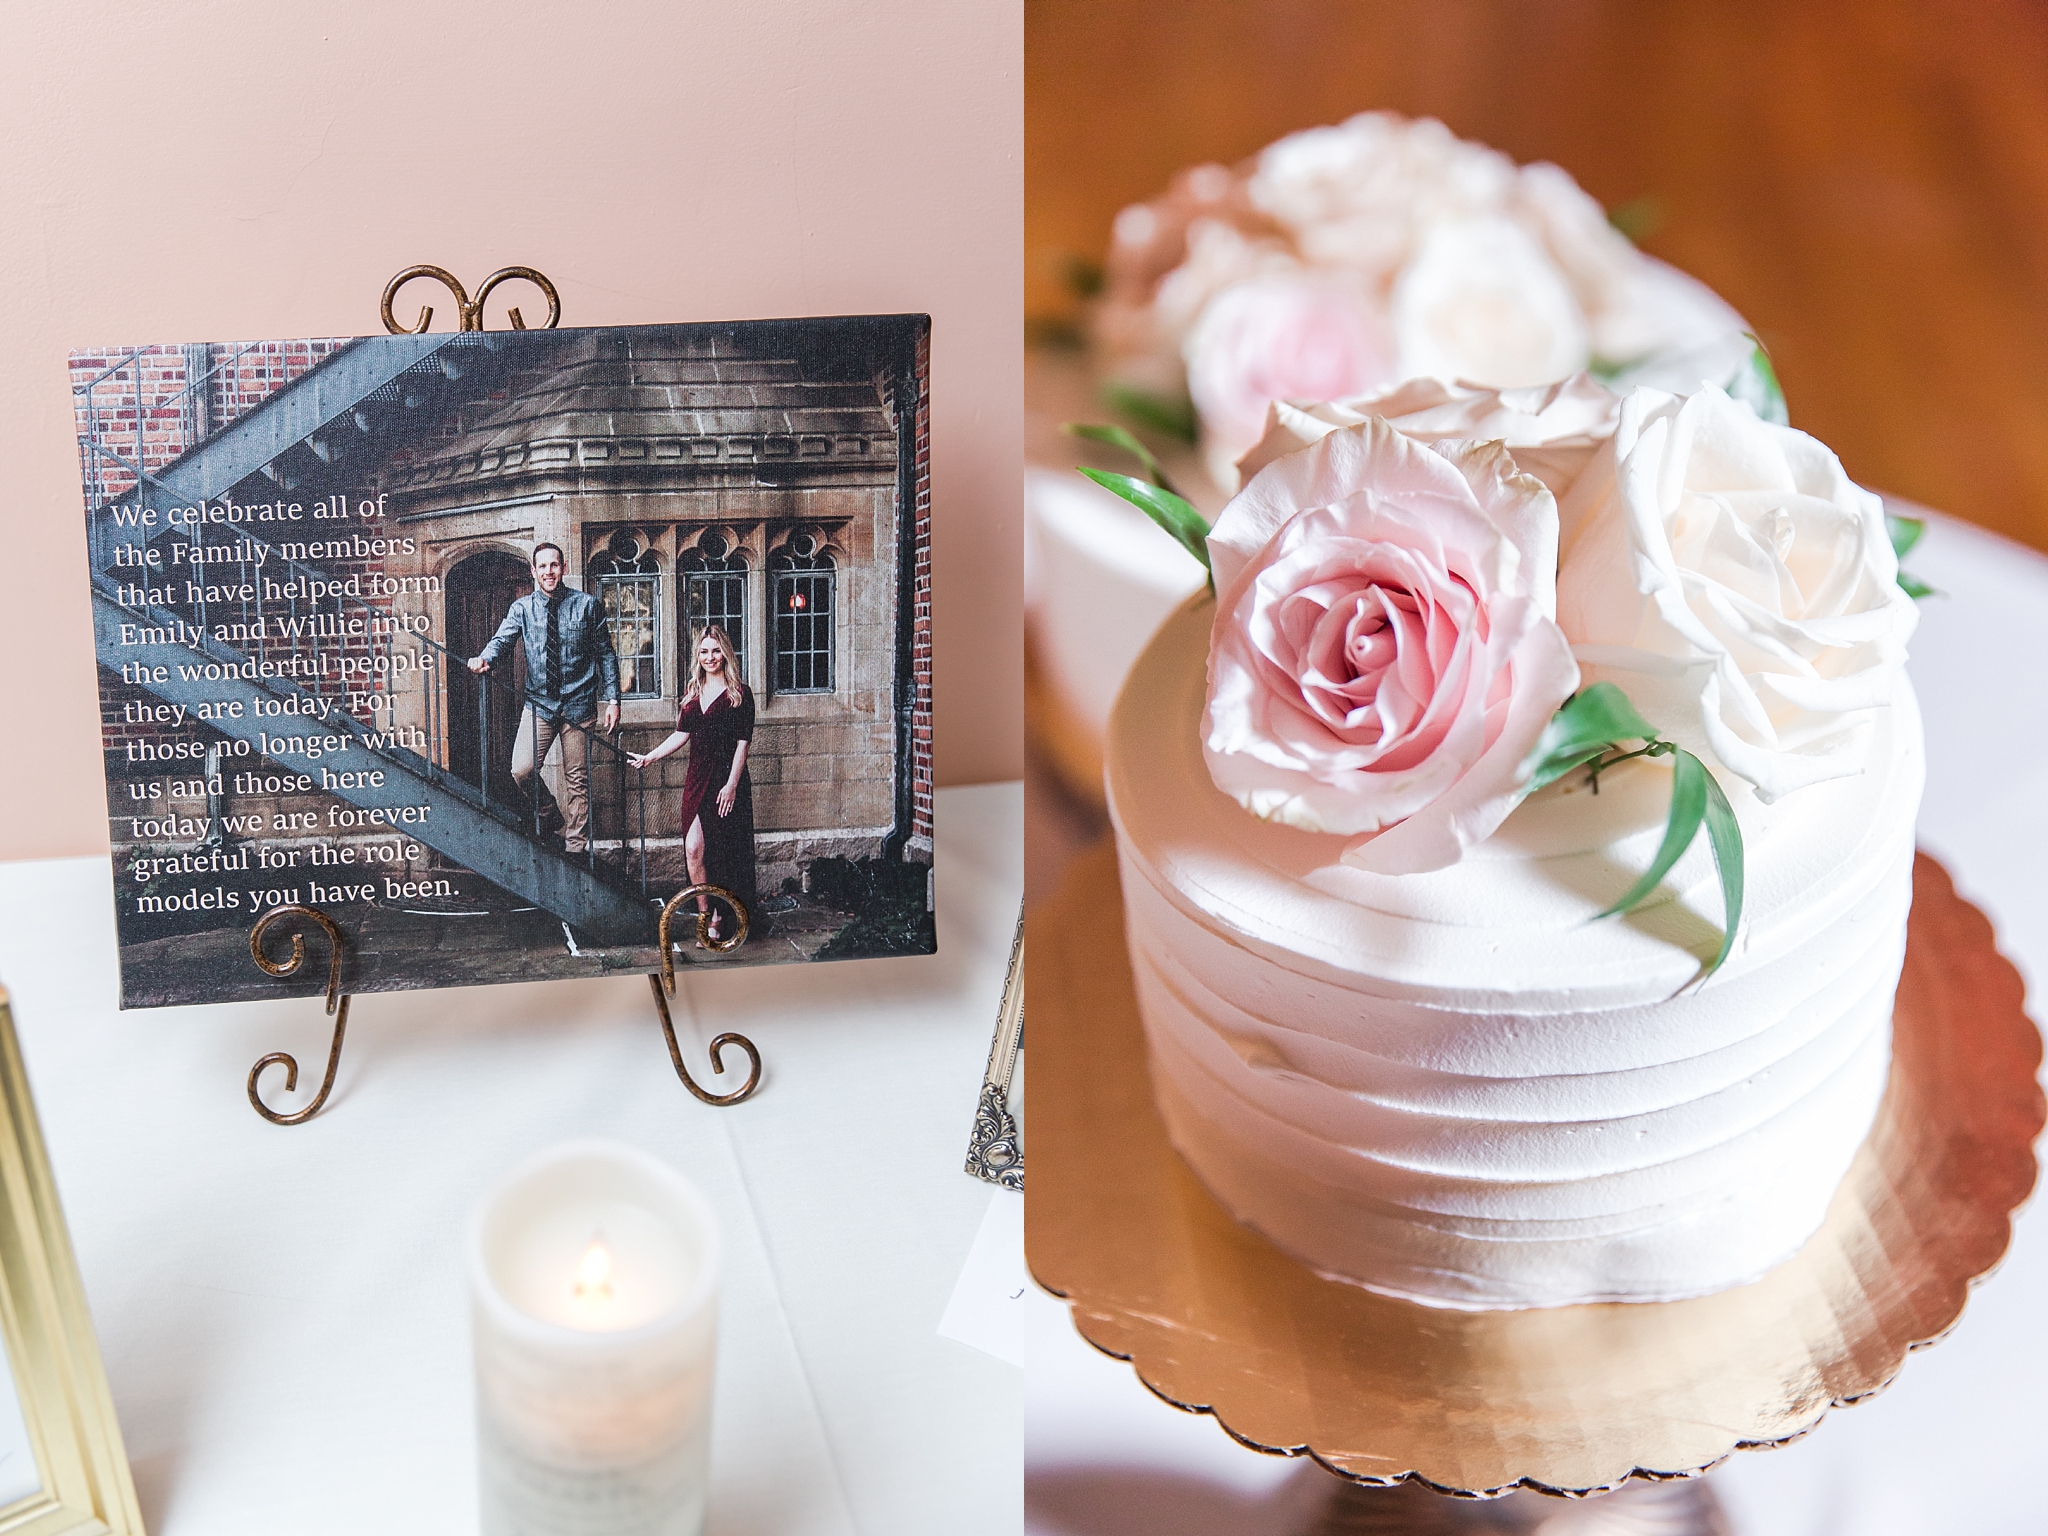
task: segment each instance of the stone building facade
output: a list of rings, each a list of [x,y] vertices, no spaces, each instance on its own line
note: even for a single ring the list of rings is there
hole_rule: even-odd
[[[818,857],[881,858],[895,821],[898,753],[898,625],[901,591],[898,427],[885,379],[808,377],[799,359],[770,355],[738,333],[666,329],[564,334],[494,397],[461,407],[448,434],[397,457],[377,474],[388,532],[407,534],[415,552],[384,557],[386,577],[427,590],[396,600],[430,616],[452,650],[474,651],[484,626],[464,619],[464,600],[480,587],[514,588],[536,543],[555,542],[567,552],[568,581],[604,600],[622,662],[622,743],[643,752],[672,730],[692,651],[706,624],[721,621],[733,638],[758,709],[750,758],[760,876],[766,890]],[[685,758],[659,764],[647,817],[666,873],[680,877],[679,793]],[[609,842],[639,816],[618,776],[594,773],[595,832]],[[453,731],[463,729],[464,701],[444,699]]]

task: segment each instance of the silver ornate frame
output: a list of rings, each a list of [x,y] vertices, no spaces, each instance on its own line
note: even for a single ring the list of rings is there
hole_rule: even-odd
[[[1022,1192],[1024,1185],[1024,1158],[1021,1132],[1010,1106],[1011,1087],[1021,1059],[1024,1023],[1024,920],[1020,909],[992,1042],[975,1117],[964,1170],[988,1182]]]

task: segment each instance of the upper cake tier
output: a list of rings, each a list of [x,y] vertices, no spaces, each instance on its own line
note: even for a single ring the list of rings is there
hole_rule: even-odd
[[[1456,1306],[1518,1306],[1695,1295],[1757,1278],[1812,1234],[1872,1117],[1886,1077],[1891,999],[1901,964],[1922,756],[1918,712],[1903,680],[1875,724],[1865,771],[1762,804],[1739,781],[1723,778],[1741,824],[1749,874],[1740,945],[1704,986],[1692,985],[1719,943],[1721,888],[1701,839],[1652,900],[1626,917],[1592,921],[1648,867],[1662,834],[1670,771],[1642,761],[1603,774],[1597,796],[1575,774],[1531,799],[1455,866],[1388,876],[1339,861],[1346,839],[1259,821],[1214,786],[1202,755],[1200,723],[1213,604],[1196,600],[1169,622],[1134,669],[1111,724],[1108,787],[1118,837],[1130,943],[1161,1108],[1176,1146],[1226,1208],[1317,1269],[1380,1290]]]

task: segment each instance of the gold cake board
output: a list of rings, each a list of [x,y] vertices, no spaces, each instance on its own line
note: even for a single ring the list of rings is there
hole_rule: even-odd
[[[1057,895],[1029,919],[1032,1142],[1026,1257],[1039,1283],[1070,1301],[1077,1330],[1097,1348],[1130,1362],[1151,1391],[1187,1411],[1211,1413],[1240,1443],[1275,1454],[1309,1457],[1359,1484],[1419,1483],[1439,1492],[1489,1499],[1521,1486],[1576,1496],[1614,1489],[1629,1479],[1690,1478],[1741,1448],[1780,1444],[1810,1431],[1827,1412],[1885,1388],[1910,1350],[1938,1339],[1958,1320],[1969,1290],[2006,1252],[2012,1213],[2035,1183],[2034,1138],[2044,1123],[2040,1035],[2024,1013],[2021,978],[1996,950],[1990,924],[1928,856],[1917,859],[1907,958],[1897,997],[1893,1073],[1877,1119],[1816,1237],[1759,1282],[1690,1301],[1480,1312],[1427,1308],[1319,1277],[1228,1217],[1173,1152],[1153,1104],[1124,940],[1113,848],[1105,842],[1074,863]]]

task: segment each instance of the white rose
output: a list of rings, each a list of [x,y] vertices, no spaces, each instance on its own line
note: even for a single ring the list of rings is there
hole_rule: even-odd
[[[1459,139],[1435,119],[1409,120],[1383,112],[1357,115],[1341,125],[1308,130],[1285,137],[1261,151],[1245,191],[1252,205],[1289,231],[1306,260],[1388,278],[1409,261],[1421,233],[1437,222],[1501,211],[1514,187],[1515,167],[1510,159],[1484,146]]]
[[[1595,356],[1618,365],[1650,359],[1674,358],[1715,349],[1732,349],[1744,359],[1750,347],[1748,322],[1702,282],[1654,258],[1639,253],[1622,280],[1587,307]]]
[[[1560,499],[1614,432],[1620,399],[1588,374],[1579,374],[1558,383],[1510,390],[1494,390],[1424,378],[1353,399],[1312,403],[1274,401],[1263,438],[1238,463],[1237,472],[1244,483],[1271,461],[1372,416],[1384,418],[1410,439],[1429,444],[1456,440],[1495,441],[1505,444],[1519,469],[1540,481]]]
[[[1465,380],[1501,388],[1546,383],[1580,372],[1591,358],[1585,319],[1558,267],[1527,232],[1506,219],[1495,217],[1444,222],[1430,231],[1394,286],[1389,308],[1403,375]]]
[[[1702,283],[1641,251],[1610,223],[1604,210],[1562,168],[1541,162],[1520,168],[1512,200],[1513,217],[1539,239],[1566,277],[1587,321],[1592,356],[1615,365],[1656,357],[1678,355],[1736,341],[1747,357],[1747,321]],[[1684,378],[1678,388],[1689,393],[1700,379]],[[1725,383],[1726,372],[1713,380]]]
[[[1860,771],[1872,712],[1886,705],[1918,613],[1896,581],[1897,568],[1878,497],[1851,484],[1834,453],[1804,433],[1763,422],[1716,387],[1682,398],[1642,388],[1622,402],[1615,436],[1562,501],[1558,617],[1588,682],[1611,680],[1669,737],[1752,783],[1767,802],[1806,785]]]
[[[1185,342],[1188,390],[1201,420],[1204,447],[1212,476],[1226,488],[1234,483],[1231,465],[1260,438],[1271,401],[1283,398],[1323,398],[1352,395],[1386,382],[1393,374],[1392,353],[1378,306],[1359,283],[1340,274],[1276,273],[1234,285],[1215,296]]]
[[[1708,385],[1727,389],[1749,367],[1757,346],[1750,334],[1725,332],[1713,340],[1678,350],[1653,353],[1612,375],[1607,382],[1611,390],[1624,397],[1640,386],[1671,394],[1688,395]]]
[[[1575,292],[1588,311],[1598,307],[1606,293],[1625,280],[1631,268],[1644,259],[1631,241],[1612,225],[1600,204],[1580,187],[1567,171],[1551,163],[1536,163],[1519,168],[1510,200],[1514,218],[1542,242],[1569,279]]]

